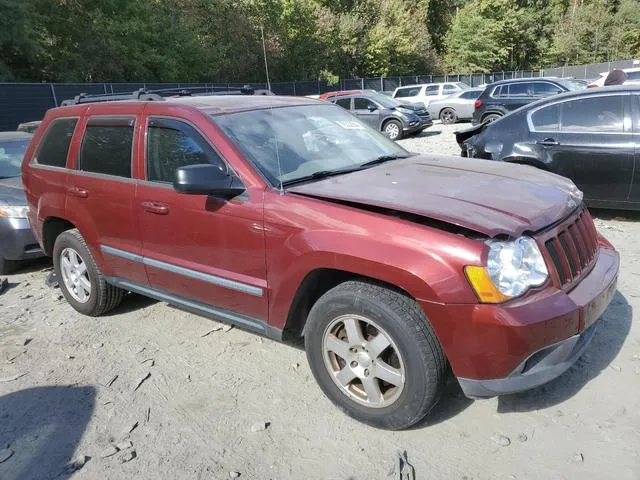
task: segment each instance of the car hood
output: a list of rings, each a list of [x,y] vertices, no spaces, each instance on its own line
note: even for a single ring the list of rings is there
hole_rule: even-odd
[[[291,187],[287,191],[307,196],[365,206],[370,206],[410,213],[472,230],[491,237],[502,235],[517,237],[526,232],[536,232],[566,217],[580,204],[580,192],[570,180],[529,166],[445,156],[414,156],[407,159],[392,161],[372,168]]]
[[[13,178],[0,179],[0,204],[9,205],[14,205],[18,206],[22,205],[26,205],[26,198],[24,194],[23,186],[20,177],[11,177]]]
[[[424,113],[426,110],[424,106],[425,105],[408,103],[404,103],[400,105],[397,106],[402,107],[413,111],[416,113]]]

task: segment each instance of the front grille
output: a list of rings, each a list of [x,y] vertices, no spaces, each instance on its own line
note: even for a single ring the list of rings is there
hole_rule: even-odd
[[[545,247],[558,275],[562,287],[569,285],[579,278],[583,272],[589,269],[595,260],[597,252],[597,234],[595,226],[591,217],[584,208],[577,217],[570,223],[560,226],[557,235],[545,241]]]

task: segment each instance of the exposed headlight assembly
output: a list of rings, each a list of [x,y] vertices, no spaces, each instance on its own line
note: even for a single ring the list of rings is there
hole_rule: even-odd
[[[467,266],[465,270],[468,278],[478,297],[484,303],[500,303],[524,294],[529,288],[540,286],[548,279],[549,275],[544,259],[535,240],[525,235],[513,241],[488,241],[489,249],[486,267]]]

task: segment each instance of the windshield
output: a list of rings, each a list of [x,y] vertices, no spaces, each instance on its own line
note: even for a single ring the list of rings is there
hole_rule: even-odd
[[[274,187],[322,172],[350,169],[382,157],[409,156],[408,152],[381,134],[365,125],[342,108],[332,105],[308,105],[243,112],[212,117],[214,121],[248,158]]]
[[[377,93],[371,93],[367,95],[367,98],[370,98],[381,104],[384,108],[391,109],[396,107],[402,105],[402,103],[394,99],[384,95],[376,92]]]
[[[21,167],[22,161],[30,140],[26,139],[19,140],[14,140],[0,141],[0,178],[18,177],[21,173]]]

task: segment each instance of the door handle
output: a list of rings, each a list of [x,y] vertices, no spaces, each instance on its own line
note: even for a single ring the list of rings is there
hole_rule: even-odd
[[[71,195],[80,198],[86,198],[90,195],[89,194],[88,190],[85,189],[80,187],[74,187],[69,187],[67,188],[67,192]]]
[[[560,145],[560,142],[559,142],[552,138],[545,138],[544,140],[536,141],[536,144],[544,146],[555,146]]]
[[[169,206],[163,203],[155,202],[148,201],[141,204],[143,208],[146,212],[155,214],[160,215],[167,215],[169,212]]]

